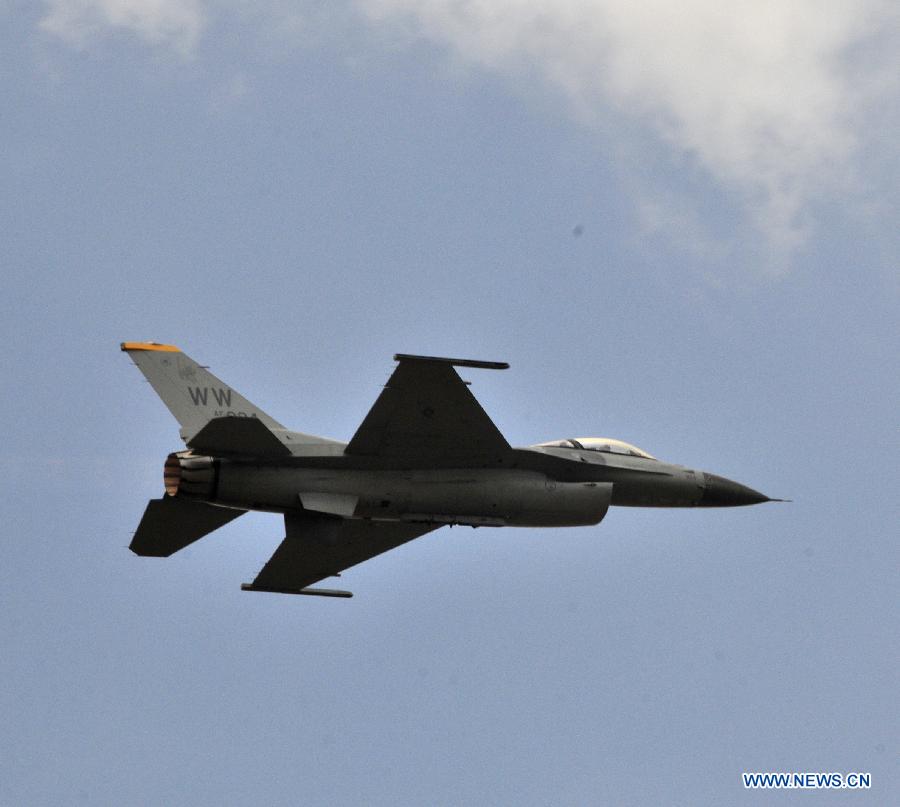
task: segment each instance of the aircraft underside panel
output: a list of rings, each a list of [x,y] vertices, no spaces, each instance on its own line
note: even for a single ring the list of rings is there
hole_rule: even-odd
[[[599,523],[607,512],[612,496],[612,484],[603,482],[560,482],[538,472],[507,469],[451,469],[427,471],[361,471],[262,467],[222,462],[219,469],[217,501],[230,506],[289,511],[302,509],[355,519],[433,523],[451,523],[491,526],[579,526]]]

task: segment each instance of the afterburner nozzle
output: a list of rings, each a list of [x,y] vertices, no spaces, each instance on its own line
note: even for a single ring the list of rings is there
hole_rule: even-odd
[[[166,493],[170,496],[181,496],[189,498],[209,499],[213,496],[215,485],[215,465],[212,457],[196,455],[189,451],[168,454],[164,468],[164,483]]]

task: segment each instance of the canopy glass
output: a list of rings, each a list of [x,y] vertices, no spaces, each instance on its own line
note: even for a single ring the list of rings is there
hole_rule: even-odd
[[[657,459],[649,453],[633,445],[617,439],[601,437],[584,437],[582,438],[571,438],[563,440],[551,441],[538,444],[538,447],[555,447],[602,452],[640,457],[648,459]]]

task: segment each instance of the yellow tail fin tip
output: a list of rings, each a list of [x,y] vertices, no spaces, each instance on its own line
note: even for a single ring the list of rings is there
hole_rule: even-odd
[[[152,342],[123,342],[120,349],[124,351],[135,350],[158,351],[171,352],[181,352],[179,348],[173,345],[169,345]]]

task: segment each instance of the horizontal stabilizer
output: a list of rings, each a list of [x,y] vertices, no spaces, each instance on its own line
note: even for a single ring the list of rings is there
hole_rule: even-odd
[[[290,455],[290,450],[260,419],[225,416],[211,419],[194,437],[186,442],[189,447],[198,451],[214,455],[230,454],[257,457],[280,457]]]
[[[208,504],[167,495],[149,502],[129,548],[136,554],[142,556],[167,557],[235,519],[247,511],[217,507]]]

